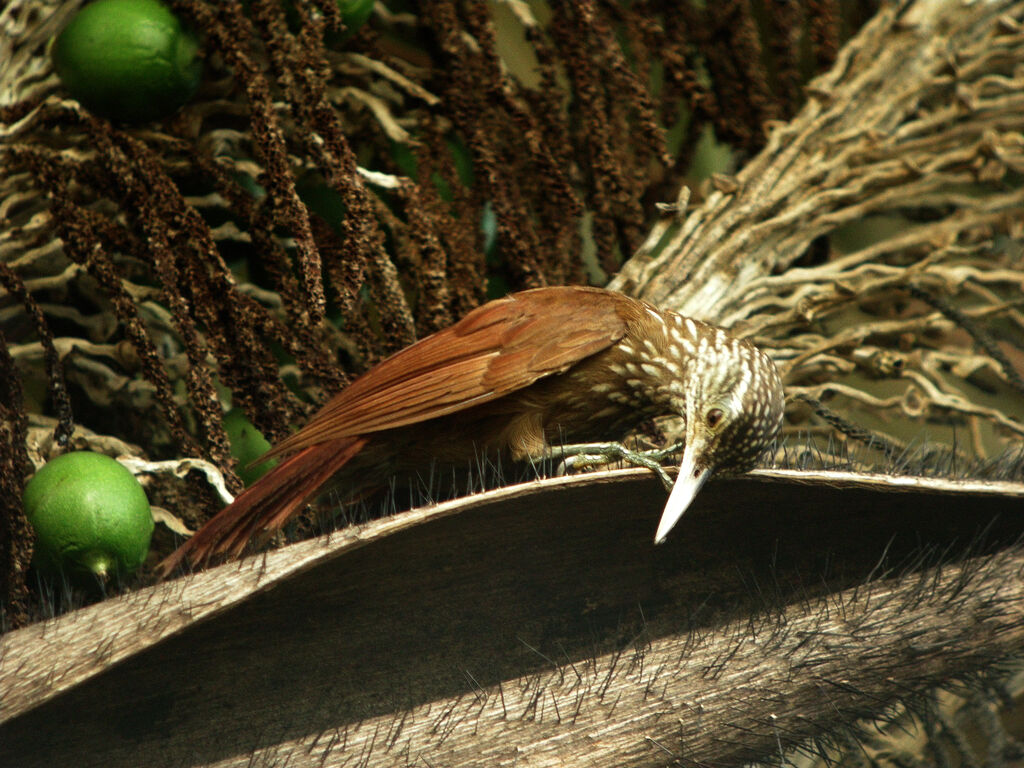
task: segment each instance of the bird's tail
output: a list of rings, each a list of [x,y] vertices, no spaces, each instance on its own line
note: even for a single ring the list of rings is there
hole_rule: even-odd
[[[305,448],[282,461],[206,523],[187,541],[157,566],[158,573],[164,579],[185,559],[194,566],[205,566],[215,556],[225,554],[236,558],[257,533],[277,531],[313,497],[320,488],[364,447],[367,439],[358,437],[336,439]]]

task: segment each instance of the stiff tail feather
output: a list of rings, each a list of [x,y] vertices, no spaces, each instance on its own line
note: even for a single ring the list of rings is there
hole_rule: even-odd
[[[167,576],[185,559],[194,566],[203,566],[222,553],[236,558],[256,533],[277,531],[315,495],[321,487],[366,445],[366,437],[336,439],[305,448],[284,460],[242,493],[230,504],[213,517],[189,539],[156,567],[161,579]]]

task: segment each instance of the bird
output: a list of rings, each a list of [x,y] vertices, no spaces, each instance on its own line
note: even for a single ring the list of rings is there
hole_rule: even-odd
[[[681,416],[684,437],[680,467],[654,538],[662,544],[710,475],[748,471],[777,436],[783,418],[784,400],[781,379],[773,360],[753,345],[717,327],[615,291],[586,286],[556,286],[515,292],[481,305],[450,326],[425,337],[380,362],[335,395],[303,427],[274,446],[259,461],[277,458],[281,461],[213,517],[157,567],[165,577],[184,561],[201,568],[221,556],[238,557],[254,539],[279,530],[330,484],[362,489],[390,475],[411,474],[440,463],[468,462],[481,452],[496,451],[519,461],[542,456],[554,445],[565,440],[584,442],[622,436],[650,417]]]

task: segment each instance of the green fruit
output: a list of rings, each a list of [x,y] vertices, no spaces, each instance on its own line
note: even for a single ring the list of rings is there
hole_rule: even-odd
[[[90,573],[102,579],[133,572],[141,566],[147,555],[154,524],[145,492],[130,471],[109,456],[90,452],[71,452],[48,462],[34,475],[25,488],[23,499],[25,514],[37,534],[34,563],[43,571],[51,574],[64,573],[72,576]]]
[[[335,0],[345,27],[343,33],[328,33],[325,37],[325,41],[330,45],[337,45],[351,38],[368,19],[372,13],[374,5],[374,0]]]
[[[202,69],[196,38],[165,5],[157,0],[98,0],[83,8],[58,35],[52,50],[54,67],[69,92],[90,110],[115,120],[134,122],[153,120],[171,114],[193,97],[199,85]]]
[[[296,182],[296,191],[300,198],[310,211],[321,217],[331,228],[338,232],[347,213],[347,208],[340,194],[330,188],[319,174],[313,173],[307,173]]]
[[[374,0],[337,0],[337,5],[346,27],[346,34],[352,34],[367,21],[372,13],[374,5]]]
[[[235,470],[246,486],[250,485],[275,465],[277,461],[267,461],[251,467],[247,466],[258,459],[272,447],[263,435],[249,420],[244,411],[238,408],[233,408],[224,415],[223,424],[230,443],[232,456],[238,460]]]

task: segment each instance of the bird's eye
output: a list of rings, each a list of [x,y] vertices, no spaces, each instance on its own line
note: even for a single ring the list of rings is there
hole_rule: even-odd
[[[724,413],[722,409],[714,408],[707,412],[706,417],[706,422],[709,428],[713,430],[717,428],[721,423],[724,417]]]

